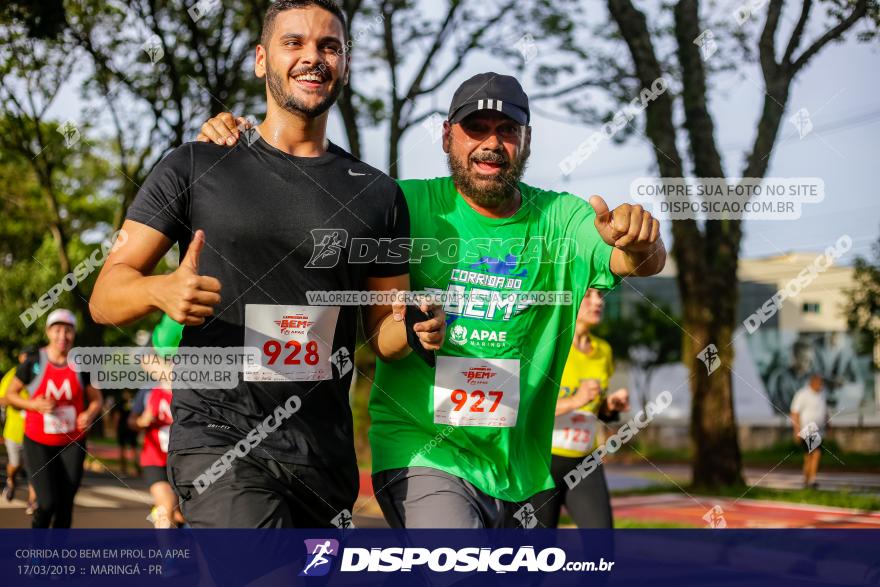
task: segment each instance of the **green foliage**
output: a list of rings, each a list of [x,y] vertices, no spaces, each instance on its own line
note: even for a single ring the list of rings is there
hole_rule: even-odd
[[[628,309],[627,314],[610,320],[605,320],[595,328],[595,333],[609,342],[616,357],[632,357],[641,349],[649,349],[650,357],[640,361],[633,359],[641,367],[652,367],[679,361],[681,357],[681,330],[676,324],[681,320],[667,307],[661,307],[647,301],[643,301]]]
[[[22,0],[7,0],[0,9],[0,23],[4,24],[8,22],[19,22],[23,24],[29,36],[39,39],[48,39],[55,38],[62,33],[66,25],[66,16],[64,6],[64,0],[42,0],[38,2]]]
[[[0,220],[0,366],[8,365],[20,347],[43,340],[42,319],[25,329],[18,316],[68,273],[91,254],[118,226],[137,189],[162,155],[193,135],[194,131],[209,114],[232,108],[244,113],[262,100],[263,82],[254,77],[250,59],[261,27],[261,16],[268,2],[225,2],[196,22],[187,13],[190,3],[171,1],[91,1],[46,4],[41,7],[10,6],[0,10],[0,97],[5,111],[0,123],[0,191],[3,216]],[[63,294],[54,306],[74,309],[83,323],[78,339],[83,342],[130,345],[137,328],[150,327],[158,316],[127,327],[98,328],[88,319],[87,300],[98,272],[94,271],[78,284],[78,291]],[[64,121],[50,119],[62,89],[81,83],[86,106],[68,138],[58,131]],[[144,46],[149,42],[158,43],[164,54],[152,60]],[[52,23],[60,26],[49,34],[41,30]],[[164,259],[156,271],[168,269]],[[73,72],[90,74],[78,79]]]
[[[65,250],[73,268],[90,255],[101,239],[109,235],[109,222],[114,207],[103,192],[109,173],[106,162],[94,155],[92,145],[84,139],[67,148],[61,134],[57,132],[58,121],[39,123],[20,113],[0,118],[0,145],[3,155],[0,167],[0,277],[0,369],[12,365],[14,357],[23,346],[43,341],[42,319],[25,329],[19,316],[64,277],[61,268],[57,244],[47,226],[54,219],[48,208],[45,187],[38,178],[38,169],[52,169],[54,195],[59,207],[61,229],[70,236]],[[22,128],[47,136],[47,147],[31,158]],[[77,305],[72,293],[63,292],[55,306],[76,309]],[[82,283],[85,290],[89,292],[97,272]]]
[[[676,529],[697,528],[698,526],[691,524],[680,523],[664,521],[629,518],[614,519],[614,529]]]
[[[633,368],[632,375],[632,392],[638,396],[640,405],[647,405],[650,381],[655,369],[662,365],[681,361],[682,332],[678,325],[681,319],[673,314],[669,307],[660,307],[647,301],[642,301],[618,316],[602,321],[595,330],[596,335],[607,340],[611,346],[616,358],[628,358]]]
[[[872,246],[873,260],[858,256],[854,263],[854,275],[855,287],[847,292],[847,302],[844,310],[848,318],[848,326],[855,331],[859,345],[859,352],[870,354],[874,349],[874,344],[880,344],[880,237]],[[875,367],[880,369],[880,357],[874,355]]]

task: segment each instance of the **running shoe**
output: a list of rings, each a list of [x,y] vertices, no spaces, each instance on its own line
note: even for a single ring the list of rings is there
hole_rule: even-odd
[[[7,502],[11,502],[14,498],[14,495],[16,487],[14,482],[7,481],[2,491],[2,496]]]

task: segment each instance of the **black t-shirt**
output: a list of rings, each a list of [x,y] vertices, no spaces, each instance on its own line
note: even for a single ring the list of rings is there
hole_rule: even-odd
[[[393,180],[332,143],[326,153],[314,158],[292,157],[259,138],[249,146],[243,140],[231,149],[207,143],[188,143],[172,151],[149,176],[127,214],[128,219],[153,227],[180,245],[182,259],[196,229],[204,229],[207,241],[200,257],[199,273],[220,279],[222,301],[202,326],[184,328],[181,347],[241,347],[244,343],[245,310],[248,304],[307,305],[306,291],[364,290],[367,276],[395,276],[409,272],[405,257],[398,263],[349,263],[349,248],[354,238],[391,239],[409,237],[409,217],[402,191]],[[356,474],[351,412],[348,395],[352,370],[340,377],[335,368],[332,379],[314,382],[244,382],[241,376],[235,389],[175,389],[172,404],[174,422],[170,439],[170,451],[210,446],[232,447],[293,395],[299,395],[303,406],[258,445],[253,454],[286,462],[318,466],[345,467]],[[349,237],[334,268],[306,268],[315,249],[312,229],[336,229],[336,237]],[[343,346],[354,357],[358,306],[341,306],[333,340],[333,353]]]
[[[39,353],[28,354],[24,362],[20,363],[16,366],[15,376],[26,386],[30,384],[40,374],[41,369]],[[79,375],[80,382],[84,391],[87,386],[91,384],[89,371],[81,371]]]
[[[40,369],[38,353],[27,357],[24,362],[20,363],[16,366],[16,377],[26,386],[32,382],[39,373]]]

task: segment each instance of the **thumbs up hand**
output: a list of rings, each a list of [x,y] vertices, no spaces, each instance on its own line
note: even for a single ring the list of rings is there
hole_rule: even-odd
[[[222,301],[219,293],[221,289],[220,281],[213,277],[199,275],[199,258],[205,243],[205,232],[197,229],[184,258],[176,271],[167,276],[167,286],[162,288],[163,296],[160,302],[160,308],[174,320],[185,325],[194,326],[204,324],[205,317],[213,315],[213,307]]]
[[[659,239],[659,221],[655,219],[640,205],[623,204],[610,212],[607,204],[601,196],[593,195],[589,201],[596,214],[595,225],[602,239],[608,244],[620,249],[631,252],[640,252],[648,250]]]

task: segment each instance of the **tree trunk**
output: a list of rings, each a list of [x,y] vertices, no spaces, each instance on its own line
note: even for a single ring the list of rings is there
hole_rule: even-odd
[[[646,408],[647,404],[650,400],[650,385],[652,377],[654,367],[648,366],[645,371],[642,383],[643,386],[641,391],[642,397],[642,409]]]
[[[693,453],[693,484],[702,487],[716,487],[742,484],[741,467],[741,456],[738,443],[736,421],[733,405],[731,365],[733,358],[732,347],[724,344],[731,339],[732,330],[729,325],[710,316],[708,322],[694,318],[706,315],[703,301],[691,299],[683,295],[683,302],[686,308],[683,328],[692,335],[684,338],[684,358],[691,374],[691,388],[692,402],[690,431]],[[719,352],[720,365],[711,374],[706,364],[697,356],[710,344],[715,344]],[[724,341],[720,346],[716,341]]]
[[[689,369],[692,401],[690,434],[694,451],[693,480],[696,485],[715,486],[741,483],[741,461],[732,406],[731,363],[733,354],[729,344],[734,324],[737,294],[736,265],[739,241],[739,224],[708,222],[705,236],[693,218],[672,221],[673,244],[671,252],[677,266],[677,278],[683,309],[683,361]],[[679,57],[682,61],[686,122],[698,177],[723,177],[719,157],[714,145],[712,122],[705,105],[705,86],[699,54],[689,47],[679,47]],[[643,88],[650,87],[663,73],[654,48],[644,14],[635,8],[630,0],[608,0],[609,10],[629,48],[636,74]],[[646,111],[645,133],[654,147],[660,176],[666,178],[683,177],[682,159],[677,146],[672,97],[664,92]],[[683,2],[676,11],[677,35],[690,41],[697,36],[691,34],[698,25],[694,17],[686,12],[696,10],[696,2]],[[722,366],[710,375],[698,356],[711,343],[719,349]],[[718,248],[707,245],[718,240]]]
[[[402,134],[395,116],[389,131],[389,159],[388,172],[389,176],[395,179],[399,177],[399,166],[398,162],[400,157],[399,151]]]
[[[353,102],[353,92],[350,86],[343,90],[337,103],[343,122],[348,141],[349,152],[358,159],[361,159],[361,150],[359,130],[356,113]]]

